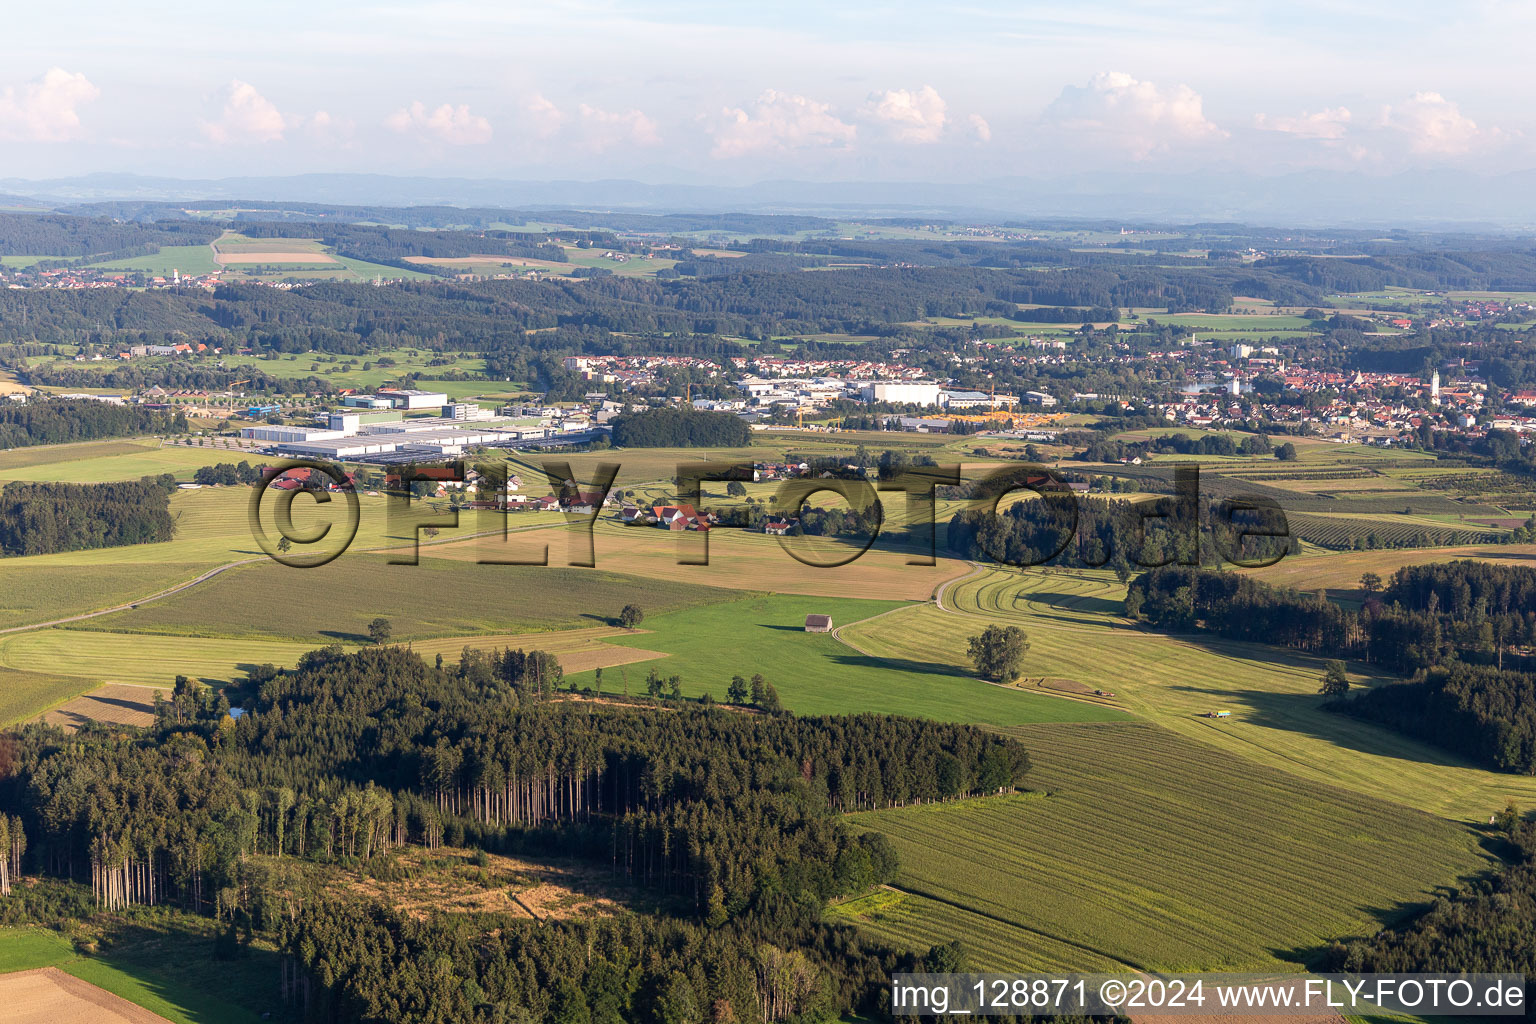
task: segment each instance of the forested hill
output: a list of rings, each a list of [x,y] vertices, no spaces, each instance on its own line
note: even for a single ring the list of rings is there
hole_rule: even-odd
[[[176,221],[154,224],[125,223],[105,218],[86,218],[70,216],[0,213],[0,255],[38,255],[70,258],[140,251],[152,251],[160,245],[193,245],[209,243],[223,231],[219,225],[203,222]]]
[[[818,718],[708,708],[678,701],[628,707],[555,699],[553,659],[538,652],[473,652],[452,668],[432,667],[401,647],[347,654],[330,647],[306,655],[295,671],[257,670],[260,692],[232,722],[222,705],[183,680],[148,734],[124,736],[117,726],[67,736],[50,727],[30,726],[5,748],[11,768],[0,782],[5,828],[23,839],[27,870],[91,885],[101,905],[173,903],[199,912],[238,914],[257,928],[277,931],[322,989],[332,1020],[468,1020],[482,992],[493,1001],[563,998],[555,977],[538,986],[506,965],[528,963],[539,975],[580,949],[582,966],[557,969],[582,983],[584,1002],[611,985],[625,1005],[656,998],[733,999],[749,1019],[784,1020],[801,1012],[873,1010],[897,958],[819,920],[825,901],[893,878],[897,859],[883,836],[852,833],[837,812],[1009,791],[1025,778],[1030,761],[1020,744],[973,727],[872,715]],[[553,851],[592,860],[622,882],[651,890],[676,913],[542,930],[502,917],[403,922],[381,909],[315,900],[294,911],[283,880],[254,862],[269,855],[357,865],[407,844],[435,848],[445,843],[503,853]],[[427,969],[447,958],[450,983]],[[797,980],[779,989],[781,967]]]

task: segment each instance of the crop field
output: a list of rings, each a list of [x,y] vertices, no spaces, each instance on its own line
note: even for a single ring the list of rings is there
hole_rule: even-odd
[[[318,238],[254,238],[234,232],[227,232],[212,243],[220,253],[241,254],[255,252],[292,253],[299,252],[320,252],[324,247]]]
[[[651,527],[624,525],[601,519],[594,527],[592,537],[596,571],[609,571],[656,580],[730,589],[829,596],[876,596],[896,600],[927,600],[937,585],[967,571],[964,563],[941,557],[935,566],[907,565],[910,554],[876,545],[852,563],[830,569],[804,565],[781,546],[777,537],[726,528],[708,532],[708,565],[678,565],[679,558],[704,558],[705,535],[693,532],[675,533]],[[548,545],[549,558],[555,566],[568,558],[571,537],[583,538],[583,527],[514,534],[505,541],[499,536],[478,538],[429,548],[433,557],[472,561],[484,558],[539,558]],[[803,538],[795,542],[813,550],[808,556],[829,562],[844,559],[858,551],[853,545],[824,538]]]
[[[977,971],[1063,966],[1092,970],[1106,961],[1141,970],[1288,970],[1336,937],[1371,933],[1431,898],[1440,887],[1487,866],[1472,830],[1414,810],[1296,778],[1148,724],[1025,726],[1010,730],[1030,751],[1035,767],[1028,779],[1029,794],[870,812],[850,816],[857,828],[874,828],[890,837],[902,859],[896,886],[924,900],[885,922],[884,934],[917,949],[950,938],[965,939]],[[984,918],[992,928],[972,934],[950,908]]]
[[[47,462],[21,458],[9,463],[0,463],[0,481],[19,480],[51,482],[93,483],[138,479],[144,476],[172,473],[182,480],[189,480],[198,468],[216,463],[246,460],[256,464],[264,460],[259,457],[219,449],[126,442],[108,442],[73,446],[81,457]],[[31,454],[34,449],[18,449],[5,455]]]
[[[42,720],[71,731],[89,721],[93,721],[143,727],[153,724],[154,698],[157,688],[131,684],[109,683],[71,700],[44,714]]]
[[[1399,567],[1450,561],[1460,559],[1473,559],[1498,565],[1536,567],[1536,544],[1498,545],[1475,544],[1451,547],[1341,552],[1301,556],[1289,556],[1273,566],[1241,571],[1273,585],[1311,591],[1319,589],[1356,596],[1361,575],[1373,571],[1386,582]]]
[[[613,638],[612,643],[647,648],[670,656],[654,666],[661,676],[681,675],[683,693],[692,697],[707,691],[722,700],[732,675],[760,672],[775,686],[785,706],[801,714],[846,714],[873,711],[950,721],[969,721],[1002,725],[1035,722],[1104,721],[1124,720],[1123,713],[1093,705],[1000,687],[974,679],[956,665],[917,660],[867,656],[830,634],[804,633],[804,617],[811,613],[830,614],[837,625],[904,608],[899,602],[781,595],[751,597],[705,605],[644,620],[645,634]],[[628,670],[629,693],[643,693],[643,678],[651,666],[637,665]],[[617,690],[622,681],[605,672],[604,689]],[[591,679],[583,673],[576,680],[585,686]]]
[[[1312,322],[1298,316],[1259,314],[1204,314],[1200,313],[1178,314],[1150,314],[1146,319],[1155,320],[1160,324],[1189,327],[1199,331],[1211,330],[1272,331],[1276,330],[1305,331],[1313,326]]]
[[[101,682],[128,683],[171,688],[178,673],[214,685],[234,680],[251,667],[265,663],[291,668],[303,654],[321,644],[265,640],[260,642],[212,637],[144,635],[53,628],[0,636],[0,666],[20,670],[28,666],[47,665],[54,674],[83,677]]]
[[[135,440],[109,440],[57,445],[43,445],[10,449],[0,453],[0,479],[25,479],[15,475],[15,471],[33,467],[126,455],[139,454],[158,445],[158,442]]]
[[[1478,525],[1452,526],[1407,516],[1393,517],[1365,517],[1297,512],[1285,509],[1291,534],[1303,540],[1320,546],[1337,550],[1348,550],[1359,544],[1411,547],[1451,546],[1465,544],[1480,536],[1494,538],[1505,532]]]
[[[81,612],[116,606],[195,578],[203,568],[201,564],[168,562],[139,565],[71,565],[34,558],[0,559],[0,629],[47,621]]]
[[[17,1024],[71,1024],[90,1021],[105,1024],[166,1024],[166,1019],[131,1002],[52,967],[0,975],[0,998],[8,1008],[7,1019]]]
[[[888,886],[866,896],[830,906],[826,912],[828,920],[855,925],[864,933],[895,948],[923,952],[936,943],[958,940],[964,944],[972,968],[979,970],[1094,972],[1117,973],[1125,968],[1119,961],[1078,944],[1055,938],[1022,921],[1012,921],[953,903]]]
[[[1125,592],[1108,573],[1082,574],[1099,585],[1096,590],[1067,589],[1068,573],[987,569],[945,589],[944,608],[920,605],[843,630],[845,639],[874,656],[964,671],[969,667],[965,642],[988,622],[1021,626],[1031,641],[1024,674],[1057,678],[1112,691],[1129,712],[1187,737],[1318,783],[1329,784],[1466,821],[1482,821],[1511,799],[1522,807],[1536,803],[1536,778],[1485,771],[1395,732],[1321,710],[1317,690],[1325,659],[1291,651],[1212,637],[1167,635],[1143,630],[1120,619],[1117,606]],[[1349,665],[1353,685],[1374,685],[1387,679],[1360,664]],[[1208,720],[1206,712],[1224,709],[1232,712],[1230,720]]]
[[[102,568],[111,586],[118,577],[127,590],[126,576],[119,577],[116,568],[136,567],[155,582],[164,578],[163,566],[174,564],[204,570],[228,562],[267,558],[254,539],[248,516],[251,489],[238,486],[179,491],[171,494],[170,511],[176,524],[172,541],[0,559],[0,581],[12,573],[72,567]],[[385,497],[359,496],[360,518],[358,533],[349,551],[361,551],[378,547],[396,547],[409,537],[409,526],[417,520],[389,520]],[[323,506],[301,499],[292,505],[295,528],[302,531],[322,525],[344,512],[344,503],[334,500]],[[57,602],[50,611],[86,611],[112,605],[88,589],[74,595],[56,590]],[[46,577],[38,575],[34,592],[48,593]],[[158,589],[147,584],[136,593],[144,596]],[[50,599],[33,596],[32,603],[46,606]],[[291,580],[297,580],[302,570],[291,570]]]
[[[367,642],[367,624],[378,615],[390,619],[396,641],[486,633],[503,634],[606,624],[628,603],[637,603],[654,614],[734,598],[735,594],[687,583],[640,579],[608,572],[551,566],[484,565],[422,556],[419,565],[391,565],[386,556],[348,554],[320,568],[296,569],[264,560],[230,570],[191,590],[135,609],[90,620],[91,629],[227,638],[266,638],[291,640],[309,647],[335,642]],[[159,636],[150,647],[165,644]]]
[[[31,718],[48,709],[65,702],[93,688],[94,681],[80,677],[33,671],[22,671],[0,668],[0,729]]]
[[[91,264],[95,269],[133,271],[158,276],[170,276],[176,269],[184,274],[196,276],[218,272],[220,268],[214,257],[213,250],[207,245],[191,245],[187,246],[161,246],[157,253]]]

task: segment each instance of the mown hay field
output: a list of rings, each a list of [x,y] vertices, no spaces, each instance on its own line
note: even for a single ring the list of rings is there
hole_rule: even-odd
[[[944,607],[918,606],[844,630],[846,638],[874,656],[963,670],[969,665],[965,643],[989,622],[1021,626],[1032,643],[1025,665],[1025,675],[1057,677],[1112,691],[1127,710],[1185,736],[1318,783],[1331,784],[1465,821],[1482,821],[1512,798],[1520,807],[1536,804],[1536,778],[1489,772],[1396,732],[1322,710],[1317,692],[1326,657],[1202,635],[1169,635],[1136,628],[1114,612],[1125,592],[1108,573],[1081,574],[1094,593],[1070,592],[1071,573],[987,569],[951,585],[944,593]],[[1388,678],[1353,662],[1349,672],[1354,685],[1376,685]],[[1206,719],[1207,712],[1224,709],[1232,712],[1230,720]]]
[[[262,640],[258,641],[215,637],[144,635],[73,629],[48,628],[0,637],[0,666],[18,670],[45,664],[53,675],[81,677],[100,682],[133,683],[170,689],[178,673],[213,685],[229,682],[243,675],[248,668],[266,663],[291,668],[304,653],[320,644]]]
[[[1472,829],[1396,805],[1304,780],[1144,723],[1022,726],[1008,731],[1027,746],[1034,764],[1028,794],[870,812],[850,816],[855,828],[874,828],[890,837],[902,858],[896,887],[923,898],[906,915],[890,915],[878,930],[916,949],[956,937],[966,942],[975,970],[1096,969],[1109,962],[1139,969],[1218,970],[1294,969],[1300,959],[1337,937],[1370,933],[1431,898],[1440,887],[1488,866]],[[990,923],[984,931],[965,930],[978,917]]]

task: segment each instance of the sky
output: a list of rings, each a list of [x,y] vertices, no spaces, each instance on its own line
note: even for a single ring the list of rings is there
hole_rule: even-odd
[[[0,34],[0,177],[44,178],[110,171],[192,177],[352,172],[454,177],[741,184],[774,179],[967,182],[1012,177],[1068,177],[1090,171],[1221,171],[1264,175],[1310,170],[1379,174],[1438,168],[1495,172],[1536,168],[1536,111],[1526,101],[1536,82],[1529,53],[1536,7],[1525,0],[1223,2],[1219,0],[911,3],[818,2],[726,3],[689,0],[415,0],[264,0],[246,4],[76,2],[16,5]]]

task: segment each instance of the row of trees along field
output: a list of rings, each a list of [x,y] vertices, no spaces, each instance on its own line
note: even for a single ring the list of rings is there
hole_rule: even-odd
[[[1536,692],[1526,651],[1536,644],[1536,570],[1463,561],[1399,568],[1383,591],[1375,577],[1367,577],[1367,597],[1358,612],[1330,601],[1323,595],[1273,587],[1239,574],[1173,566],[1150,570],[1131,582],[1126,599],[1126,615],[1170,631],[1206,630],[1229,638],[1345,655],[1413,675],[1407,682],[1378,688],[1330,707],[1388,724],[1501,770],[1536,771]]]
[[[189,428],[183,413],[169,413],[136,406],[119,405],[83,399],[32,401],[22,404],[4,403],[0,410],[0,448],[56,444],[142,434],[184,432]]]
[[[348,656],[333,648],[312,652],[291,672],[270,672],[238,721],[205,713],[209,701],[172,702],[145,734],[89,726],[73,736],[36,724],[5,738],[0,805],[15,816],[11,833],[26,836],[24,866],[60,879],[90,880],[101,907],[162,903],[249,920],[259,929],[283,928],[294,952],[357,1018],[350,998],[387,998],[373,988],[389,984],[390,964],[352,961],[385,935],[430,944],[484,939],[477,924],[440,923],[422,931],[377,909],[297,908],[276,865],[289,858],[358,863],[407,844],[579,856],[604,866],[617,879],[662,893],[686,918],[730,926],[746,945],[733,949],[743,964],[791,948],[804,958],[816,992],[846,1011],[875,996],[855,939],[816,923],[823,901],[888,880],[896,869],[895,854],[882,836],[850,832],[836,812],[950,799],[1010,789],[1023,779],[1030,762],[1019,744],[975,728],[874,715],[812,719],[672,704],[666,710],[549,700],[542,652],[506,652],[454,667],[433,667],[401,648],[379,647]],[[466,976],[486,992],[512,983],[471,956]],[[685,941],[688,925],[657,918],[637,925]]]
[[[948,548],[962,558],[1018,565],[1050,564],[1085,567],[1110,566],[1124,581],[1138,565],[1222,559],[1260,564],[1271,561],[1289,548],[1289,537],[1242,536],[1245,531],[1277,531],[1282,523],[1277,513],[1239,509],[1222,500],[1164,497],[1137,503],[1074,495],[1044,482],[1041,500],[1019,501],[997,513],[990,507],[961,510],[950,519],[946,533]],[[974,487],[939,488],[940,497],[986,498],[1003,494],[1001,482],[988,491]],[[1026,474],[1013,475],[1021,481]]]
[[[747,424],[734,414],[726,413],[663,408],[623,414],[612,420],[612,444],[622,447],[696,447],[741,448],[751,445],[751,432]]]
[[[22,556],[172,540],[174,522],[169,511],[169,496],[175,487],[174,476],[166,474],[134,481],[87,484],[12,482],[0,489],[0,556]]]

